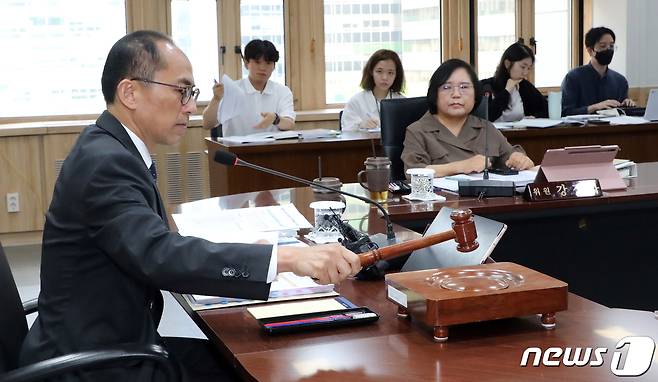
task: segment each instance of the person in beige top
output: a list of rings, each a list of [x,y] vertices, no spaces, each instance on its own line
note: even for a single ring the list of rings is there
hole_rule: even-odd
[[[489,157],[488,164],[498,167],[502,164],[517,170],[525,170],[535,165],[525,154],[521,146],[511,146],[502,134],[489,121],[470,115],[482,98],[482,90],[476,74],[469,64],[459,59],[450,59],[441,64],[430,80],[427,96],[429,112],[407,128],[403,151],[401,157],[406,170],[410,168],[431,168],[435,170],[435,177],[441,177],[461,173],[465,174],[483,171],[485,166],[485,156]],[[485,136],[487,141],[485,154]]]

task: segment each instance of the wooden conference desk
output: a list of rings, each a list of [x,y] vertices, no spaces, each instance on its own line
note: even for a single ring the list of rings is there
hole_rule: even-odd
[[[529,156],[536,164],[540,163],[546,150],[553,148],[561,148],[571,146],[598,145],[618,145],[621,149],[618,157],[632,160],[636,162],[653,162],[658,161],[658,150],[655,149],[658,142],[658,123],[653,122],[644,124],[628,125],[597,125],[575,126],[561,126],[543,129],[511,129],[502,131],[510,143],[521,145]]]
[[[520,196],[479,200],[447,194],[448,203],[427,203],[389,202],[389,212],[393,221],[419,232],[433,219],[443,205],[455,208],[470,208],[474,213],[507,223],[508,229],[491,256],[498,261],[512,261],[545,273],[569,283],[569,290],[582,296],[608,306],[652,311],[658,309],[658,301],[655,296],[658,244],[655,231],[658,226],[658,162],[638,164],[638,178],[627,180],[628,190],[607,192],[600,198],[529,203]]]
[[[206,137],[206,144],[208,151],[210,192],[211,196],[218,196],[288,187],[299,187],[300,185],[288,180],[240,167],[229,168],[214,162],[215,152],[219,150],[233,153],[243,160],[305,179],[312,180],[318,177],[318,157],[322,158],[322,175],[340,178],[343,183],[356,182],[357,173],[363,168],[365,159],[372,154],[372,144],[379,148],[379,133],[345,132],[339,137],[331,138],[296,140],[281,140],[272,142],[243,144],[235,143],[226,143]]]
[[[307,140],[303,141],[289,140],[263,143],[237,144],[222,143],[206,137],[206,144],[208,151],[210,190],[211,196],[218,196],[287,187],[299,187],[293,182],[244,168],[229,168],[215,163],[213,159],[215,151],[220,150],[237,154],[241,159],[310,180],[317,177],[317,157],[322,156],[323,175],[338,177],[345,183],[356,182],[356,175],[363,167],[364,160],[372,155],[371,140],[379,147],[379,133],[344,132],[340,138]],[[539,165],[546,149],[573,146],[597,144],[601,145],[618,144],[622,150],[618,157],[629,159],[639,162],[649,162],[658,161],[658,152],[655,148],[658,138],[658,123],[648,123],[643,125],[587,126],[562,126],[545,129],[515,129],[501,130],[511,143],[522,145],[532,160]]]
[[[429,329],[415,322],[396,318],[396,305],[387,301],[384,283],[348,280],[337,287],[339,293],[358,305],[368,306],[380,315],[380,321],[371,325],[269,337],[260,331],[256,322],[243,307],[193,312],[180,296],[175,296],[207,336],[246,380],[269,381],[410,381],[464,381],[475,380],[498,381],[608,381],[619,380],[609,370],[616,342],[628,335],[650,336],[658,341],[658,320],[649,312],[611,309],[570,293],[568,310],[557,314],[557,329],[551,332],[542,329],[536,316],[465,325],[451,328],[451,337],[446,344],[433,343]],[[589,348],[606,347],[603,367],[523,367],[519,366],[524,349],[536,346],[544,350],[552,346]],[[227,208],[237,208],[247,205],[266,205],[291,202],[312,222],[312,214],[307,204],[315,198],[309,189],[297,188],[229,196],[203,201]],[[383,226],[375,211],[358,201],[348,200],[346,215],[353,225],[372,233],[381,231]],[[638,381],[655,381],[658,377],[658,367],[655,354],[653,365]],[[397,226],[398,236],[408,238],[418,235]],[[452,196],[449,205],[466,201]],[[194,202],[187,205],[202,207],[203,203]],[[348,190],[355,191],[358,186],[350,185]],[[195,208],[183,205],[184,210]]]

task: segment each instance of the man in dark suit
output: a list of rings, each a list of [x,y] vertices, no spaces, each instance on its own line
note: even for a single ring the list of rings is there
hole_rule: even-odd
[[[198,238],[184,237],[169,230],[166,213],[156,186],[156,174],[150,155],[158,144],[175,145],[186,132],[189,115],[195,111],[198,92],[195,86],[190,61],[169,37],[156,32],[140,31],[123,36],[110,50],[102,75],[102,87],[107,109],[94,124],[84,130],[65,161],[56,184],[44,229],[38,318],[29,332],[21,353],[21,363],[26,364],[67,353],[104,348],[127,343],[164,345],[157,333],[157,318],[152,312],[153,302],[161,300],[160,289],[177,292],[259,299],[267,299],[270,284],[277,272],[291,271],[299,275],[316,277],[321,283],[337,283],[360,270],[358,256],[337,245],[297,248],[255,244],[216,244]],[[152,381],[162,377],[151,365],[137,364],[69,376],[70,380]],[[170,348],[173,358],[188,366],[175,348]],[[220,370],[209,379],[223,378]],[[212,363],[213,355],[206,357]]]

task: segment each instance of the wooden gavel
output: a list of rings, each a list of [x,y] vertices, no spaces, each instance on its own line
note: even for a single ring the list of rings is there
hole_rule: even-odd
[[[469,252],[478,248],[477,235],[476,229],[471,210],[454,210],[449,217],[453,220],[452,229],[424,237],[385,247],[372,250],[359,255],[362,267],[366,267],[376,263],[377,261],[389,259],[408,253],[415,250],[431,246],[454,238],[457,243],[457,250],[461,252]]]

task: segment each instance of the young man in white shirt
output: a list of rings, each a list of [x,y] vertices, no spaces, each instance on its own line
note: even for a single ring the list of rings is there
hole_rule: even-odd
[[[243,59],[245,67],[249,70],[249,77],[235,81],[236,85],[244,91],[250,109],[258,111],[261,119],[255,126],[248,115],[239,115],[227,121],[221,126],[222,136],[244,135],[267,131],[289,130],[294,127],[295,116],[292,93],[287,86],[269,80],[279,58],[279,53],[270,41],[256,39],[251,41],[245,46]],[[219,126],[217,111],[224,94],[224,84],[216,83],[213,87],[213,97],[203,113],[203,128],[210,129]]]

